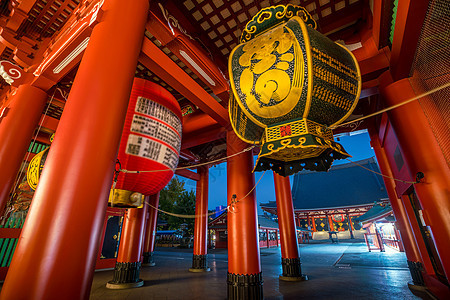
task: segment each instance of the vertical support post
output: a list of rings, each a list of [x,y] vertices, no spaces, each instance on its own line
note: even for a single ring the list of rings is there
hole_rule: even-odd
[[[149,6],[149,0],[122,1],[118,0],[105,0],[101,9],[105,12],[102,19],[94,28],[73,84],[38,186],[5,281],[1,293],[0,299],[85,299],[89,298],[94,269],[115,163],[138,57],[141,47]]]
[[[328,224],[329,228],[330,231],[334,231],[334,226],[332,221],[332,217],[329,215],[327,215]]]
[[[313,217],[311,217],[312,226],[313,232],[316,232],[317,231],[315,222],[315,218]]]
[[[270,248],[270,244],[269,241],[270,243],[269,238],[269,230],[268,229],[264,230],[266,231],[266,244],[267,248]]]
[[[298,242],[295,223],[294,220],[294,210],[289,177],[284,177],[279,175],[274,172],[273,174],[274,178],[275,190],[278,216],[281,240],[282,271],[283,273],[279,277],[280,280],[287,281],[300,281],[307,280],[307,276],[303,275],[301,269],[301,265],[298,248]]]
[[[142,286],[145,283],[139,278],[141,263],[141,255],[143,248],[143,237],[145,228],[147,211],[148,206],[144,204],[143,208],[134,208],[128,209],[124,217],[122,234],[119,246],[117,261],[114,269],[113,280],[107,283],[106,287],[110,289],[124,289],[138,287]]]
[[[413,185],[422,208],[423,218],[436,247],[446,278],[450,279],[450,255],[448,250],[450,246],[450,224],[449,220],[450,202],[450,170],[440,147],[419,102],[415,101],[390,111],[388,117],[395,132],[407,166],[413,180],[420,171],[424,176],[420,183]],[[393,82],[389,73],[384,73],[380,78],[380,91],[386,106],[391,106],[416,96],[408,78]]]
[[[415,238],[412,224],[410,224],[407,212],[404,205],[408,205],[409,203],[404,203],[397,195],[395,188],[396,185],[393,179],[394,175],[391,169],[388,158],[385,151],[381,146],[380,140],[373,127],[369,127],[369,132],[371,141],[371,145],[373,148],[382,174],[389,176],[391,178],[383,177],[383,178],[387,191],[396,221],[398,227],[401,235],[401,241],[404,247],[407,260],[413,280],[413,284],[419,286],[423,286],[424,282],[423,275],[419,268],[416,267],[417,265],[424,266],[423,260],[421,256],[420,251]]]
[[[209,167],[198,167],[197,171],[201,178],[197,181],[196,198],[196,202],[194,232],[194,244],[192,266],[189,270],[191,272],[206,272],[210,271],[207,262],[207,241],[208,219],[208,199],[209,177]]]
[[[227,175],[228,205],[230,205],[230,209],[227,216],[228,240],[228,272],[227,277],[228,293],[228,299],[263,299],[263,284],[261,268],[258,235],[256,193],[253,189],[255,184],[254,175],[252,172],[253,166],[252,152],[248,151],[227,159]],[[244,150],[248,145],[240,140],[233,131],[227,131],[227,156],[231,156]],[[235,198],[238,202],[232,203]]]
[[[0,212],[1,215],[9,198],[11,189],[13,188],[14,181],[22,163],[33,135],[41,116],[47,99],[47,94],[43,91],[35,87],[28,85],[21,85],[12,99],[9,105],[4,108],[3,115],[0,119]]]
[[[151,206],[148,207],[148,215],[146,228],[146,232],[144,244],[143,261],[142,266],[155,266],[153,255],[155,242],[158,211],[157,209],[159,205],[159,199],[160,193],[158,193],[145,198]]]
[[[346,214],[348,222],[348,226],[350,233],[351,239],[354,239],[353,230],[353,225],[351,223],[351,218],[348,211],[347,210]]]

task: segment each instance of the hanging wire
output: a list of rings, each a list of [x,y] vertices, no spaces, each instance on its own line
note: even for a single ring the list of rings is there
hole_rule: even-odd
[[[394,109],[407,104],[414,101],[443,89],[450,87],[450,82],[441,86],[430,90],[426,92],[409,99],[397,104],[386,108],[376,112],[351,121],[334,126],[330,127],[330,129],[334,129],[338,127],[340,127],[353,123],[372,117],[383,113]]]
[[[396,181],[403,182],[401,183],[416,184],[420,182],[415,181],[407,181],[399,179],[389,176],[383,174],[370,169],[363,166],[362,165],[352,161],[349,159],[347,158],[345,159],[352,163],[362,168],[371,172],[379,175],[386,178],[392,179]]]
[[[221,210],[206,214],[190,215],[178,214],[162,210],[150,204],[149,202],[145,201],[145,204],[154,209],[162,213],[172,216],[182,218],[190,218],[192,219],[197,217],[210,216],[218,213],[222,213],[223,211],[227,210],[230,212],[234,212],[235,208],[234,205],[243,200],[249,195],[250,195],[260,182],[264,175],[266,171],[264,171],[262,175],[261,175],[259,179],[249,192],[243,197],[238,200],[232,200],[230,204],[222,209]],[[233,211],[230,211],[231,206],[233,209]]]
[[[193,165],[171,169],[170,168],[157,170],[140,170],[142,171],[132,170],[120,169],[120,172],[127,173],[135,174],[144,173],[149,173],[167,171],[173,171],[187,169],[198,167],[206,165],[214,164],[218,162],[221,162],[233,157],[241,154],[248,151],[252,150],[256,146],[251,146],[239,152],[226,157],[207,162],[194,165]]]

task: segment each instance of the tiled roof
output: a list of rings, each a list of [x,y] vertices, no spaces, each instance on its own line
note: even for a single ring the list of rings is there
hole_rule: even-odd
[[[345,164],[334,166],[327,172],[320,172],[306,171],[300,172],[295,175],[292,189],[292,194],[295,210],[308,210],[368,205],[372,204],[376,201],[388,198],[382,177],[359,166],[353,163]],[[374,158],[371,158],[355,162],[366,168],[376,172],[380,172],[379,168]],[[263,207],[276,207],[275,200],[261,205]]]

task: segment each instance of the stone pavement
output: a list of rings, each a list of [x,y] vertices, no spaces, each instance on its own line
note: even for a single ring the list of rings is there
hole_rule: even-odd
[[[388,250],[384,253],[374,252],[368,252],[364,243],[348,243],[342,242],[338,244],[301,244],[300,249],[303,273],[309,277],[309,281],[299,282],[284,282],[279,280],[278,276],[281,272],[281,259],[280,248],[261,249],[261,260],[264,283],[264,299],[419,299],[410,292],[406,283],[411,280],[404,253],[400,253]],[[226,299],[226,289],[227,257],[226,250],[211,250],[208,256],[211,272],[205,273],[192,273],[188,271],[192,263],[192,249],[157,248],[155,252],[156,267],[142,267],[140,278],[145,281],[144,286],[140,288],[121,290],[107,290],[105,284],[112,279],[113,270],[95,272],[91,293],[91,300],[128,299]]]

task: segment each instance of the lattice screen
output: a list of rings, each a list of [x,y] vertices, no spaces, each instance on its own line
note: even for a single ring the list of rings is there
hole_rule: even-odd
[[[450,2],[447,0],[430,0],[427,13],[419,40],[413,65],[410,74],[415,80],[410,80],[418,94],[426,90],[434,89],[450,82]],[[424,99],[420,99],[419,101],[446,159],[448,165],[450,165],[450,88],[445,88]]]

